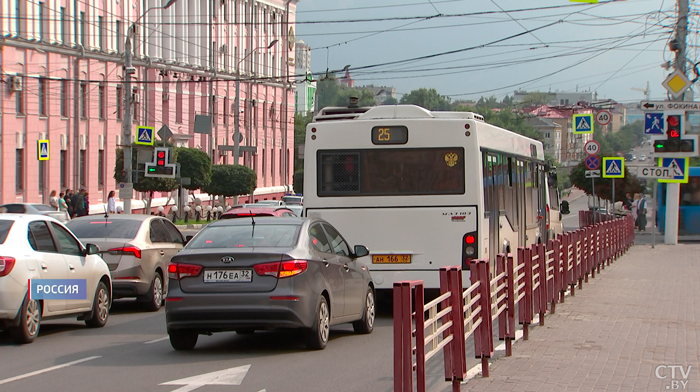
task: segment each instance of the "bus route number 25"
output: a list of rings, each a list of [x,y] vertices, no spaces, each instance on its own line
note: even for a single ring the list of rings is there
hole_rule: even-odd
[[[378,136],[378,140],[381,141],[390,141],[391,137],[390,130],[390,128],[379,128],[378,131],[379,132]]]

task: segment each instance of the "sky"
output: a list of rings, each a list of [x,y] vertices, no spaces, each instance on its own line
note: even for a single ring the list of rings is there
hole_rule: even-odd
[[[417,88],[435,88],[439,94],[449,96],[453,101],[495,96],[499,101],[516,90],[535,91],[597,91],[599,99],[612,99],[625,104],[645,100],[645,94],[631,88],[645,89],[649,82],[651,100],[666,100],[667,94],[661,84],[669,73],[662,65],[674,59],[674,53],[668,50],[668,41],[673,37],[677,17],[676,2],[671,0],[642,0],[602,1],[598,4],[575,3],[562,0],[298,0],[296,36],[311,47],[312,72],[340,71],[348,64],[356,86],[368,85],[395,86],[398,98]],[[689,61],[698,62],[697,34],[700,27],[700,0],[691,0],[687,56]]]

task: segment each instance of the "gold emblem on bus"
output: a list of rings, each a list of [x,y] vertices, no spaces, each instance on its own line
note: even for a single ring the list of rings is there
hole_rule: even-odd
[[[446,164],[450,167],[454,167],[457,164],[458,160],[458,155],[455,153],[452,152],[450,153],[445,154],[445,160]]]

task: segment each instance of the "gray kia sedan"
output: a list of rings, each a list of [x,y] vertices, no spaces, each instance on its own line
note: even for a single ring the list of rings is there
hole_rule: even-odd
[[[195,347],[199,334],[228,331],[246,334],[259,330],[281,328],[300,328],[303,332],[307,347],[311,349],[324,349],[328,341],[330,326],[350,322],[357,333],[372,333],[375,316],[375,297],[374,288],[368,268],[356,259],[369,254],[369,250],[363,245],[350,246],[333,226],[321,219],[273,217],[221,220],[204,227],[172,260],[168,268],[169,288],[165,305],[167,329],[172,347],[177,350],[190,350]]]

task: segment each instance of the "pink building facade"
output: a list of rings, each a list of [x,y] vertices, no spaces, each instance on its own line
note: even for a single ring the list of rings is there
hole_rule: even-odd
[[[3,90],[0,94],[0,154],[0,200],[3,204],[16,202],[47,203],[50,190],[86,188],[89,192],[92,212],[99,212],[109,192],[118,188],[114,178],[116,148],[129,142],[122,139],[122,122],[125,110],[124,71],[124,43],[128,29],[147,9],[164,5],[160,0],[48,0],[44,1],[0,0],[2,38],[0,56]],[[178,146],[199,148],[210,154],[214,164],[234,164],[232,153],[218,148],[222,145],[233,145],[235,114],[239,110],[239,128],[244,138],[242,146],[256,147],[242,154],[239,162],[253,168],[259,177],[255,198],[277,198],[291,189],[294,144],[294,42],[295,0],[177,0],[170,8],[149,10],[137,23],[132,40],[136,72],[132,79],[134,135],[136,125],[151,126],[158,130],[165,124],[174,134],[171,140]],[[194,133],[195,115],[213,116],[211,135]],[[50,160],[38,161],[38,140],[50,140]],[[239,106],[235,101],[237,77],[241,79]],[[165,200],[167,194],[155,195]]]

